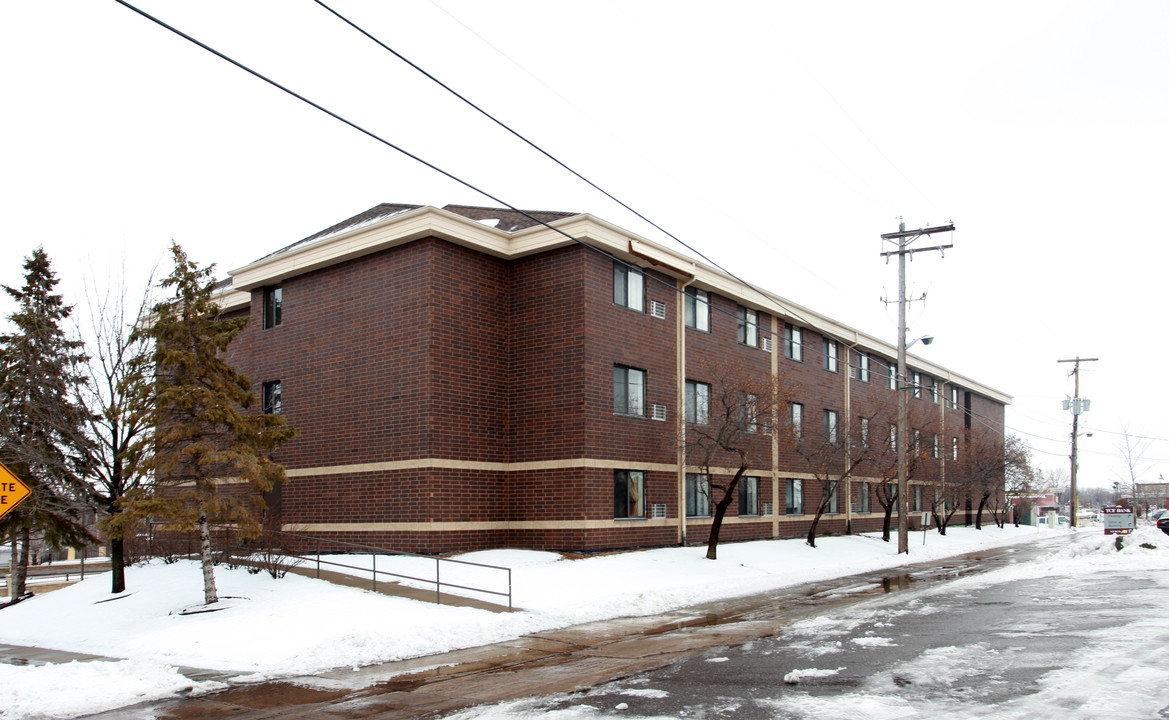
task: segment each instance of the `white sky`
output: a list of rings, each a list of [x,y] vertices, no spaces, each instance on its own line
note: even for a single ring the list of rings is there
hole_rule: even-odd
[[[1156,364],[1169,350],[1158,322],[1165,306],[1160,285],[1169,254],[1156,210],[1169,195],[1169,44],[1169,5],[1159,2],[822,3],[560,2],[403,1],[390,4],[335,0],[336,9],[611,193],[733,272],[786,297],[893,343],[896,331],[896,273],[880,256],[882,232],[954,221],[953,251],[919,255],[910,266],[911,294],[930,296],[910,308],[911,337],[931,333],[937,341],[917,354],[1014,396],[1007,426],[1032,441],[1041,467],[1068,469],[1071,417],[1059,404],[1073,390],[1065,357],[1099,357],[1084,366],[1080,392],[1094,403],[1081,424],[1081,485],[1103,487],[1128,474],[1120,453],[1121,432],[1163,439],[1146,447],[1138,479],[1153,482],[1169,463],[1169,431]],[[105,282],[125,257],[132,277],[141,277],[175,239],[199,263],[232,269],[381,202],[497,204],[262,83],[114,2],[0,3],[0,222],[0,284],[20,285],[22,259],[43,243],[74,302],[86,276]],[[460,178],[520,208],[589,212],[668,245],[673,242],[519,142],[311,2],[141,1],[143,9]]]
[[[190,685],[177,666],[220,670],[236,683],[287,677],[326,688],[360,688],[393,676],[392,668],[350,674],[343,669],[503,641],[527,634],[610,618],[651,615],[719,599],[947,557],[997,545],[1032,542],[1071,530],[992,526],[982,530],[952,525],[946,535],[912,533],[909,556],[896,554],[896,545],[857,535],[819,538],[814,549],[799,539],[723,544],[717,561],[706,560],[703,547],[667,548],[565,561],[554,553],[513,550],[486,551],[460,556],[466,560],[510,567],[516,613],[499,613],[406,600],[292,575],[277,581],[239,569],[215,568],[222,610],[189,615],[176,613],[202,604],[202,578],[195,562],[129,567],[126,593],[110,602],[109,575],[93,575],[75,586],[33,597],[0,613],[0,643],[59,649],[121,659],[115,663],[76,662],[42,666],[0,666],[0,720],[33,717],[70,717],[175,694]],[[1118,717],[1147,717],[1164,704],[1163,689],[1169,675],[1157,649],[1169,625],[1169,594],[1160,591],[1147,601],[1141,648],[1116,649],[1110,627],[1086,636],[1084,646],[1044,681],[1058,688],[1082,688],[1084,678],[1100,678],[1095,702],[1107,704]],[[1119,554],[1097,524],[1047,555],[925,591],[962,593],[965,587],[1026,578],[1041,586],[1050,578],[1089,578],[1103,570],[1147,571],[1153,585],[1169,575],[1169,557],[1162,533],[1143,521]],[[433,561],[379,557],[377,569],[433,578]],[[446,564],[441,573],[446,582],[493,589],[491,576],[473,567],[474,577]],[[1022,710],[1040,710],[1070,693],[1053,691],[1018,700]],[[1147,677],[1132,694],[1127,683],[1114,682],[1120,669]],[[819,617],[814,624],[833,641],[841,639],[831,620]],[[196,693],[222,689],[221,683],[194,684]],[[949,657],[938,670],[962,667],[961,657]],[[506,707],[492,718],[541,716],[510,712]],[[859,583],[839,592],[861,592],[873,586]],[[305,678],[334,668],[343,670],[318,679]],[[872,717],[906,717],[904,712]]]

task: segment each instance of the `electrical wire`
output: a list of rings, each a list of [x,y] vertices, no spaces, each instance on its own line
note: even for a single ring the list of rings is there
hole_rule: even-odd
[[[755,287],[715,261],[692,245],[683,240],[575,170],[529,139],[427,71],[321,0],[313,1],[338,19],[436,84],[491,121],[545,157],[652,227],[686,248],[711,265],[771,302],[775,302],[788,314],[806,324],[811,323],[789,307],[785,307],[776,297]]]
[[[378,142],[481,195],[578,244],[642,274],[645,278],[681,295],[685,291],[654,276],[643,273],[643,269],[564,231],[436,165],[314,101],[186,33],[124,0],[113,0],[119,4],[243,71]],[[723,272],[757,293],[768,301],[779,305],[781,310],[807,325],[813,324],[797,312],[784,306],[779,298],[763,291],[740,279],[720,267]],[[735,314],[710,304],[709,310],[739,320]],[[823,355],[821,351],[804,344],[804,350],[813,355]],[[773,336],[770,330],[756,324],[757,330],[767,336]]]
[[[146,12],[124,0],[114,0],[118,3],[165,29],[272,86],[361,133],[458,183],[527,218],[532,221],[557,233],[571,241],[611,259],[616,262],[641,273],[642,269],[617,257],[603,249],[590,244],[554,226],[507,202],[410,152],[398,145],[349,120],[234,59]],[[807,344],[801,343],[801,352],[823,357],[824,353]],[[657,282],[663,286],[680,294],[684,292],[676,287],[652,276],[646,275],[647,279]],[[708,303],[710,311],[720,313],[738,320],[736,315]],[[775,301],[774,297],[744,282],[744,285],[759,293],[771,301]],[[579,177],[575,172],[532,144],[538,150]],[[758,330],[767,335],[773,335],[770,331],[757,325]],[[736,277],[717,265],[712,263],[716,267],[732,277]],[[421,72],[427,73],[403,58],[401,58]],[[872,358],[883,359],[879,355],[867,354]],[[334,12],[319,0],[314,0],[329,10]],[[883,376],[880,372],[870,370],[874,375]],[[581,179],[596,187],[590,182],[581,177]],[[637,212],[620,203],[632,212]],[[791,313],[795,317],[799,317],[797,313]],[[388,51],[398,55],[387,47]],[[990,428],[990,423],[983,421]],[[805,323],[812,324],[805,319]],[[847,363],[851,367],[857,367]],[[621,202],[613,198],[617,202]]]

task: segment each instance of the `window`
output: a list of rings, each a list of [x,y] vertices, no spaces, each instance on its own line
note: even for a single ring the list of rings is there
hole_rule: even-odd
[[[618,261],[614,261],[614,304],[636,310],[640,312],[644,311],[644,275],[638,270]]]
[[[940,457],[940,440],[938,434],[933,434],[932,458],[937,459]]]
[[[273,286],[264,289],[264,329],[270,329],[281,325],[282,321],[282,286]]]
[[[709,421],[709,405],[710,385],[705,383],[690,381],[685,382],[686,422],[691,424],[706,425]]]
[[[959,388],[955,386],[951,386],[950,395],[950,409],[958,409],[959,405]]]
[[[709,297],[708,292],[691,287],[687,287],[684,295],[685,311],[685,326],[705,331],[710,331],[710,320]]]
[[[739,516],[748,516],[759,515],[758,477],[748,476],[742,478],[739,485]]]
[[[889,428],[889,447],[891,452],[897,452],[898,435],[897,424],[890,424]]]
[[[871,485],[867,482],[859,484],[858,491],[858,512],[863,513],[871,513]]]
[[[686,513],[688,517],[704,517],[710,515],[710,487],[709,476],[701,474],[686,473]]]
[[[824,438],[826,443],[835,444],[838,442],[838,416],[836,411],[832,410],[824,410]]]
[[[887,387],[892,390],[897,390],[897,366],[895,362],[890,361],[886,363],[887,367]]]
[[[758,346],[757,337],[758,333],[757,314],[754,309],[739,306],[737,312],[737,320],[738,342],[754,347]]]
[[[757,432],[757,418],[758,414],[757,405],[757,399],[755,395],[747,394],[740,397],[741,401],[735,409],[735,413],[738,427],[741,431],[752,433]]]
[[[790,410],[789,424],[794,438],[798,440],[802,439],[802,417],[803,405],[799,403],[790,403]]]
[[[921,453],[921,432],[917,429],[913,429],[913,448],[915,453]]]
[[[838,491],[839,482],[832,484],[825,510],[825,514],[839,514]]]
[[[912,375],[913,381],[913,398],[920,398],[921,396],[922,378],[920,372],[914,371]]]
[[[823,339],[823,368],[830,372],[838,372],[838,344],[835,340]]]
[[[645,371],[622,366],[614,366],[614,413],[625,415],[645,416]]]
[[[869,446],[869,418],[865,417],[860,417],[859,421],[861,441],[861,447],[867,449]]]
[[[922,503],[922,487],[920,485],[912,487],[911,498],[911,512],[921,512],[923,508]]]
[[[897,500],[898,496],[898,489],[896,483],[887,483],[885,486],[885,495],[886,499],[893,507],[893,514],[900,514],[900,504]]]
[[[858,352],[857,355],[857,362],[856,366],[857,370],[857,379],[863,382],[870,382],[870,358],[866,353]]]
[[[952,460],[958,460],[959,451],[958,450],[958,438],[953,436],[952,441],[952,449],[951,453],[952,457]]]
[[[282,401],[281,398],[281,382],[277,380],[263,383],[262,387],[263,395],[263,410],[264,414],[281,414]]]
[[[614,518],[644,518],[646,506],[644,493],[645,487],[645,475],[644,471],[616,470],[614,474]]]
[[[931,379],[931,399],[934,404],[938,404],[940,400],[940,382],[936,379]]]
[[[784,335],[785,337],[785,357],[797,361],[802,361],[802,329],[789,325],[785,325]]]
[[[791,515],[803,515],[803,495],[802,480],[790,478],[786,480],[786,514]]]

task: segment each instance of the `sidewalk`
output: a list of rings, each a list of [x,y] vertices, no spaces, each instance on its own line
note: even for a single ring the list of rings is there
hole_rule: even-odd
[[[616,679],[660,668],[701,653],[775,635],[792,622],[881,595],[1019,561],[1024,550],[1012,546],[948,559],[943,568],[935,561],[785,588],[756,595],[712,602],[652,616],[607,620],[527,635],[510,641],[354,669],[339,669],[312,676],[286,678],[255,684],[238,684],[212,695],[155,702],[89,716],[100,720],[126,720],[144,717],[179,717],[190,720],[230,717],[240,720],[346,718],[399,720],[521,698],[579,691]]]

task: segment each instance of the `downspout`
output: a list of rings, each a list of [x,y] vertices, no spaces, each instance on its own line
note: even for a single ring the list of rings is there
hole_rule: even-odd
[[[678,278],[676,284],[679,301],[676,316],[676,366],[677,450],[677,492],[676,497],[678,512],[678,527],[677,540],[679,545],[685,546],[687,539],[685,483],[686,479],[686,450],[685,446],[686,432],[685,380],[686,374],[685,328],[685,289],[695,280],[691,274],[688,279]]]
[[[772,398],[771,407],[771,463],[772,537],[778,537],[780,519],[778,499],[782,495],[780,491],[779,458],[779,440],[780,434],[778,396],[780,389],[778,384],[779,378],[779,363],[778,356],[781,351],[781,340],[779,336],[778,319],[775,313],[770,313],[772,345],[771,362],[772,391],[777,394]]]

